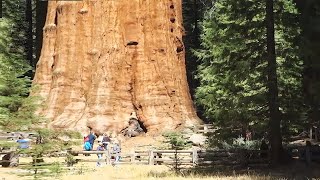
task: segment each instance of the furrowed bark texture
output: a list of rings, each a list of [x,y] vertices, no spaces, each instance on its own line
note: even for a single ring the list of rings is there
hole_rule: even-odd
[[[198,124],[200,120],[196,115],[189,92],[186,76],[184,53],[182,38],[183,34],[181,0],[85,0],[81,1],[49,1],[41,56],[37,66],[34,85],[39,87],[39,91],[34,94],[42,97],[44,106],[39,112],[51,120],[49,126],[55,128],[73,129],[83,131],[89,126],[98,132],[109,131],[119,131],[126,126],[131,112],[135,111],[149,132],[161,132]]]

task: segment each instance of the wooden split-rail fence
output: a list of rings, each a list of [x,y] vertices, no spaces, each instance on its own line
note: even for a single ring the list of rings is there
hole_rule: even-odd
[[[134,164],[157,165],[165,165],[176,164],[188,166],[199,167],[229,166],[234,167],[265,167],[269,165],[270,161],[270,152],[267,150],[257,150],[235,149],[228,150],[224,149],[212,150],[198,150],[195,149],[191,150],[134,150],[130,153],[120,153],[121,159],[117,164]],[[303,160],[310,159],[313,161],[320,161],[320,146],[313,146],[309,149],[304,146],[303,147],[287,148],[289,155],[293,158],[297,158]],[[67,154],[71,154],[75,157],[77,161],[86,162],[97,162],[97,156],[90,157],[84,158],[81,155],[103,154],[104,158],[100,161],[104,161],[107,164],[114,164],[114,156],[116,155],[108,151],[67,151],[63,156]],[[305,156],[309,154],[313,155],[309,158]],[[312,153],[304,153],[309,150]]]
[[[136,150],[129,153],[121,153],[120,156],[121,157],[119,162],[114,162],[115,154],[108,151],[69,151],[70,154],[77,157],[77,161],[86,162],[93,162],[91,161],[97,162],[97,157],[94,160],[86,158],[82,158],[78,155],[97,154],[103,154],[104,160],[107,164],[111,164],[115,163],[120,164],[146,164],[144,165],[170,164],[178,162],[185,165],[196,165],[198,159],[196,150],[176,150],[178,151],[172,150]]]
[[[121,158],[120,161],[115,163],[120,164],[135,164],[158,165],[165,164],[163,165],[174,164],[193,166],[207,167],[214,166],[267,166],[269,163],[269,151],[236,149],[234,150],[219,150],[134,150],[129,153],[120,153]],[[68,150],[70,151],[52,153],[50,156],[59,156],[65,157],[68,155],[74,156],[76,162],[98,162],[97,154],[103,154],[103,158],[99,161],[103,161],[107,164],[115,164],[114,160],[115,154],[108,151],[76,151]],[[293,157],[298,157],[300,160],[305,158],[306,147],[293,147],[288,149],[289,154]],[[209,133],[215,131],[214,126],[209,123],[196,127],[195,132],[200,133]],[[5,140],[17,140],[21,133],[11,133],[9,132],[4,134],[0,134],[0,139]],[[320,147],[316,146],[312,146],[310,150],[313,160],[318,160],[320,156]],[[0,157],[9,153],[15,153],[14,149],[9,151],[0,151]],[[4,162],[10,162],[10,160],[1,160],[0,165]],[[35,136],[35,133],[28,133],[29,136]],[[19,156],[26,156],[22,154]]]
[[[195,167],[196,166],[260,166],[267,166],[269,163],[268,155],[268,151],[254,150],[188,150],[136,150],[129,153],[121,153],[121,158],[119,162],[114,162],[115,154],[111,153],[108,151],[69,151],[68,153],[76,157],[76,162],[97,162],[97,155],[94,159],[84,156],[90,154],[103,154],[104,159],[99,160],[105,162],[108,164],[134,164],[157,165],[165,165],[176,164]],[[261,157],[261,154],[265,154],[267,157]]]
[[[60,152],[54,152],[47,157],[63,157],[72,156],[73,162],[95,162],[99,161],[108,164],[134,164],[157,165],[164,165],[177,164],[192,167],[200,167],[204,168],[221,166],[222,167],[264,167],[269,165],[269,158],[270,156],[269,151],[237,149],[229,150],[219,149],[221,150],[195,150],[134,150],[129,153],[120,153],[121,158],[119,162],[115,162],[115,154],[110,151],[77,151],[71,150]],[[313,161],[317,161],[320,160],[320,146],[311,146],[309,149],[305,147],[292,147],[287,149],[291,157],[303,160],[309,159]],[[14,155],[17,151],[4,151],[0,152],[0,156],[12,153],[12,157],[17,157]],[[12,160],[0,160],[0,164],[5,163],[7,164]],[[102,154],[103,158],[98,160],[97,154]],[[23,153],[18,156],[22,156],[27,157]],[[311,153],[304,153],[308,150]],[[312,156],[307,158],[308,154]]]
[[[217,130],[214,126],[213,124],[202,124],[204,125],[199,125],[195,127],[195,132],[198,133],[205,133],[203,134],[213,132],[216,130]]]
[[[57,152],[51,156],[65,157],[72,154],[74,162],[72,163],[83,162],[95,162],[99,161],[108,164],[133,164],[156,165],[167,165],[178,164],[182,166],[193,167],[227,166],[261,166],[266,166],[270,163],[268,158],[261,158],[261,153],[268,153],[267,151],[253,150],[200,150],[136,150],[129,153],[121,153],[120,155],[121,157],[119,162],[115,162],[115,154],[108,151],[75,151]],[[98,160],[97,154],[102,154],[103,158]],[[8,164],[8,160],[3,160],[0,162]],[[2,152],[1,155],[8,154],[8,152]],[[69,166],[68,162],[66,162]]]
[[[0,140],[5,141],[14,141],[16,140],[22,135],[26,137],[36,137],[37,133],[31,132],[0,132]]]

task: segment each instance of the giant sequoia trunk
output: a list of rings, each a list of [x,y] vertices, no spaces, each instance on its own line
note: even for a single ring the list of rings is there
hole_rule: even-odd
[[[183,34],[181,0],[85,0],[81,1],[49,1],[46,22],[44,29],[43,45],[33,84],[39,86],[39,91],[35,94],[43,97],[44,108],[39,111],[52,121],[48,125],[54,128],[68,128],[83,131],[88,126],[99,132],[109,130],[118,132],[127,125],[130,113],[135,111],[149,132],[169,130],[195,125],[200,122],[196,114],[189,94],[185,68],[184,51],[182,40]]]

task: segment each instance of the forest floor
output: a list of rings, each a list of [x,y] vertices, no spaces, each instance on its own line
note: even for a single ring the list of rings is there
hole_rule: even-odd
[[[120,165],[112,166],[104,165],[101,167],[96,167],[94,162],[82,163],[78,163],[75,167],[69,168],[64,167],[64,173],[51,174],[45,177],[46,176],[39,177],[39,179],[51,179],[74,180],[82,180],[101,179],[105,180],[112,179],[112,180],[123,179],[133,180],[138,179],[142,180],[151,179],[177,180],[184,179],[189,180],[204,179],[221,180],[219,179],[230,180],[260,180],[283,179],[307,180],[308,179],[320,179],[320,164],[312,164],[309,168],[302,162],[298,161],[294,161],[289,164],[275,168],[255,169],[246,169],[234,171],[228,171],[224,170],[218,171],[212,169],[208,171],[189,171],[192,173],[186,173],[177,175],[171,172],[167,166],[159,165],[154,166],[144,165]],[[22,180],[35,178],[30,174],[31,170],[23,169],[18,167],[16,168],[0,168],[0,180],[13,180],[20,179]]]
[[[271,179],[266,176],[252,175],[234,175],[230,176],[218,175],[199,175],[195,174],[187,176],[179,175],[175,175],[171,173],[168,173],[168,168],[164,166],[130,165],[122,165],[120,166],[108,166],[97,168],[87,168],[82,172],[79,170],[70,171],[62,175],[53,175],[50,177],[43,178],[45,177],[38,178],[41,179],[51,179],[74,180],[92,180],[94,179],[109,180],[125,179],[130,180],[141,179],[139,180],[152,179],[175,180],[190,179],[229,179],[227,180],[236,179]],[[23,180],[28,179],[32,179],[32,176],[25,176],[21,170],[14,168],[0,168],[0,176],[1,180],[14,180],[19,179]]]

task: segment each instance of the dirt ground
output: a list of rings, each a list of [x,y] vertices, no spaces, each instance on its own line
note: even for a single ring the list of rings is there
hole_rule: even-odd
[[[166,166],[133,165],[119,165],[113,166],[109,165],[104,165],[101,167],[96,167],[94,163],[80,163],[74,167],[66,169],[66,170],[63,174],[59,175],[52,174],[51,176],[47,177],[41,177],[38,179],[47,179],[78,180],[93,180],[97,179],[106,180],[113,180],[122,179],[133,180],[138,179],[142,180],[147,179],[165,179],[169,180],[182,179],[230,179],[226,177],[224,178],[220,176],[205,176],[193,175],[189,177],[176,176],[169,172],[169,168]],[[0,180],[20,180],[34,179],[34,177],[26,174],[27,171],[17,168],[0,168]]]
[[[164,142],[165,140],[166,139],[162,136],[152,136],[146,135],[144,136],[140,136],[132,138],[126,138],[122,137],[121,140],[121,147],[123,152],[129,152],[133,150],[143,150],[161,148],[164,146],[163,140]]]
[[[64,174],[51,174],[46,177],[41,177],[38,179],[48,179],[77,180],[94,180],[98,179],[105,180],[118,180],[122,179],[133,180],[137,179],[144,180],[150,179],[177,180],[184,179],[188,180],[203,179],[208,179],[218,180],[222,179],[227,180],[257,180],[286,179],[291,180],[320,179],[320,168],[319,164],[312,164],[311,168],[300,162],[296,161],[290,164],[272,169],[263,169],[257,170],[247,169],[243,171],[224,172],[223,170],[217,173],[207,173],[192,173],[185,176],[181,175],[175,175],[169,171],[169,167],[160,165],[153,166],[145,165],[118,165],[114,166],[108,165],[102,165],[102,167],[96,167],[94,162],[90,163],[79,163],[74,167],[68,168],[63,166]],[[0,168],[0,180],[19,180],[34,179],[33,176],[27,175],[28,170],[19,168]],[[61,161],[61,158],[51,158],[51,161]]]

